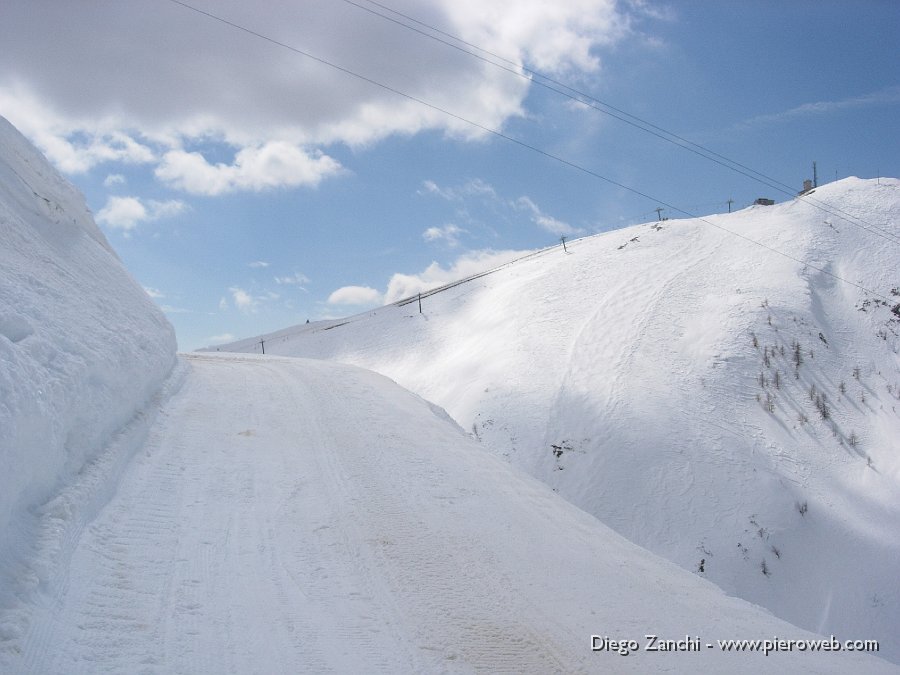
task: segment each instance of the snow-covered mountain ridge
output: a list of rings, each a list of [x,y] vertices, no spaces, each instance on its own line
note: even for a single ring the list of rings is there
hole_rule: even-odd
[[[416,305],[390,306],[341,321],[294,327],[264,337],[266,353],[332,359],[376,370],[441,406],[486,447],[535,476],[631,540],[800,626],[819,631],[880,637],[890,658],[900,661],[900,645],[890,644],[900,625],[900,589],[896,583],[900,550],[900,309],[898,181],[847,179],[820,187],[808,198],[695,220],[668,220],[568,242],[568,255],[561,248],[424,299],[421,316]],[[260,337],[220,348],[258,352]],[[809,198],[829,205],[829,212],[811,206]]]

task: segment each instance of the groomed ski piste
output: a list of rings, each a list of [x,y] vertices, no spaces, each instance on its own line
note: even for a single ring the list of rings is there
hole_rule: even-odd
[[[0,120],[0,456],[0,673],[193,673],[748,672],[898,672],[898,667],[870,653],[821,651],[822,642],[793,644],[791,651],[727,651],[718,640],[812,640],[822,639],[720,589],[708,580],[629,541],[556,492],[564,491],[525,473],[434,404],[370,370],[319,359],[208,353],[175,356],[172,329],[115,257],[75,192],[5,120]],[[646,651],[646,634],[681,643],[682,651]],[[884,481],[889,476],[886,457],[874,459]],[[813,496],[803,523],[816,523]],[[841,634],[837,641],[871,639],[871,635]],[[608,641],[638,641],[638,649]],[[492,427],[480,420],[478,437]]]

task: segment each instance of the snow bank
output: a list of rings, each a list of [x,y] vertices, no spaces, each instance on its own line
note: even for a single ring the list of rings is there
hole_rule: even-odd
[[[415,305],[390,306],[340,321],[296,327],[265,336],[266,353],[332,359],[376,370],[446,409],[471,435],[631,540],[802,627],[825,633],[880,638],[889,657],[900,662],[900,647],[893,640],[900,618],[896,560],[900,554],[900,317],[892,310],[900,300],[896,262],[900,232],[900,182],[894,179],[864,181],[854,178],[823,186],[804,199],[696,220],[655,222],[567,243],[569,254],[557,248],[423,300],[423,316]],[[258,337],[219,349],[259,351]]]
[[[0,606],[6,605],[13,590],[11,578],[20,572],[25,549],[34,535],[32,519],[40,506],[83,468],[159,389],[175,363],[175,339],[173,329],[137,283],[129,275],[93,221],[83,199],[7,121],[0,116],[0,372]]]

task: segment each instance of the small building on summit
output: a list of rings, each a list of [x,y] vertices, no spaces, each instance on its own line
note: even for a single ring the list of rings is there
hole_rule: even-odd
[[[767,206],[774,205],[775,201],[771,199],[767,198],[760,197],[754,201],[754,205],[762,205]]]

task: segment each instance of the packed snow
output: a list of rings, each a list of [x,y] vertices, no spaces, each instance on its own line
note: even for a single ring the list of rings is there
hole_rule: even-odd
[[[900,662],[900,445],[900,273],[897,268],[900,206],[899,181],[848,178],[786,203],[694,220],[664,220],[582,239],[540,253],[420,300],[389,306],[339,321],[313,323],[219,347],[223,350],[260,352],[264,338],[266,353],[330,359],[373,369],[443,407],[483,446],[534,476],[629,539],[793,623],[814,631],[881,638],[883,653]]]
[[[146,672],[223,673],[444,673],[495,672],[539,673],[703,671],[755,673],[771,663],[784,672],[897,672],[887,663],[862,654],[781,652],[768,655],[720,651],[717,640],[733,638],[816,639],[634,545],[479,446],[437,408],[373,372],[324,362],[282,358],[190,355],[191,370],[181,391],[165,405],[149,438],[119,484],[113,500],[85,530],[74,549],[64,583],[50,589],[21,645],[23,670],[38,673]],[[701,638],[699,652],[591,652],[591,635],[646,644],[647,633],[667,639]]]
[[[0,118],[0,425],[0,606],[12,606],[45,581],[47,564],[60,552],[46,537],[48,527],[74,535],[77,524],[67,521],[63,512],[51,524],[47,512],[54,498],[134,416],[139,415],[170,373],[175,362],[175,338],[171,326],[119,261],[90,215],[80,194],[48,165],[44,158],[4,119]],[[14,636],[19,628],[15,622],[0,622],[0,640]],[[54,506],[64,512],[66,505],[58,501]]]
[[[5,121],[0,126],[0,318],[0,496],[0,673],[240,673],[701,672],[898,672],[895,666],[870,654],[830,649],[871,635],[818,636],[796,627],[627,540],[541,482],[484,448],[485,419],[479,435],[462,429],[444,410],[371,370],[321,360],[233,354],[174,355],[173,331],[111,251],[78,196]],[[770,640],[769,651],[727,651],[719,640]],[[508,372],[505,397],[515,407],[513,380],[529,373]],[[405,320],[409,327],[426,325],[424,316]],[[666,650],[647,650],[652,634]],[[812,500],[803,522],[816,523]],[[464,289],[452,309],[467,306]]]

